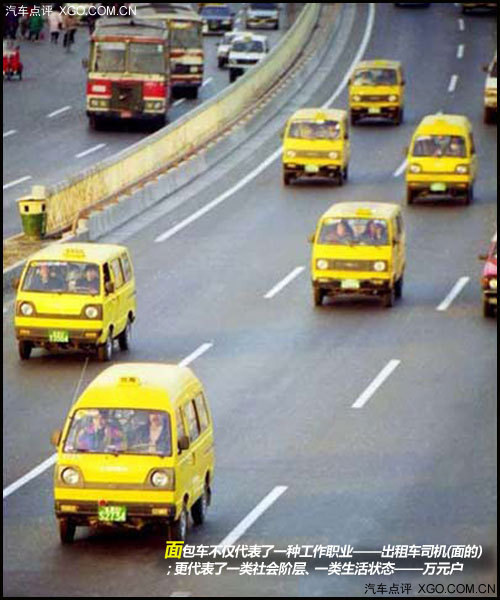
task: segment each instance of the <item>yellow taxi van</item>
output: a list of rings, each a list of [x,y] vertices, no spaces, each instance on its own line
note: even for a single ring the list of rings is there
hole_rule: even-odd
[[[134,273],[129,252],[125,246],[87,243],[53,244],[31,256],[24,269],[19,282],[14,283],[17,290],[14,323],[20,358],[27,361],[34,347],[42,347],[46,349],[77,349],[87,351],[96,351],[100,360],[109,361],[112,357],[114,340],[118,339],[121,350],[128,350],[131,340],[131,327],[136,317],[136,294]]]
[[[283,136],[283,181],[285,186],[302,177],[324,177],[334,181],[341,186],[348,177],[348,167],[350,155],[350,147],[347,112],[343,110],[307,108],[298,110],[291,116],[286,125]]]
[[[405,81],[401,62],[392,60],[368,60],[358,63],[349,82],[349,108],[351,125],[356,125],[361,118],[384,118],[392,120],[394,124],[399,125],[403,122],[404,111]]]
[[[477,174],[477,156],[471,122],[463,115],[437,114],[424,117],[418,126],[412,138],[409,150],[404,150],[407,155],[406,180],[407,192],[407,203],[411,205],[419,198],[442,199],[460,199],[467,205],[473,200],[474,184]]]
[[[164,528],[170,539],[182,541],[186,538],[189,510],[195,524],[203,524],[211,497],[215,462],[212,418],[202,384],[188,367],[164,364],[123,363],[112,366],[105,370],[89,385],[70,410],[63,430],[52,433],[52,443],[58,448],[54,476],[55,513],[58,520],[61,543],[72,543],[77,526],[126,527],[141,530],[146,524]]]
[[[309,241],[313,244],[311,266],[314,305],[320,306],[326,296],[360,295],[380,297],[385,307],[393,307],[396,298],[402,297],[406,258],[406,237],[402,213],[399,205],[371,202],[349,202],[334,204],[319,220],[316,232]]]

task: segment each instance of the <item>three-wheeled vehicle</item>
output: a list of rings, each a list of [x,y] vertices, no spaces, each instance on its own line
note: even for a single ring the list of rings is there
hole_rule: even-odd
[[[16,76],[20,79],[22,79],[23,65],[20,59],[20,47],[15,45],[13,40],[4,40],[3,45],[3,77],[9,80],[14,76]]]

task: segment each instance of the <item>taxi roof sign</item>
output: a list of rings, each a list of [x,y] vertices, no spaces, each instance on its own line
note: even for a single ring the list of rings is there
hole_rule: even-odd
[[[363,217],[371,217],[373,214],[372,210],[369,208],[358,208],[356,211],[356,216]]]
[[[73,248],[69,247],[71,248],[65,248],[63,253],[66,258],[75,258],[84,259],[85,257],[85,253],[83,249],[79,248]]]
[[[139,377],[133,376],[123,376],[119,377],[119,384],[121,385],[125,385],[136,386],[140,385],[140,381]]]

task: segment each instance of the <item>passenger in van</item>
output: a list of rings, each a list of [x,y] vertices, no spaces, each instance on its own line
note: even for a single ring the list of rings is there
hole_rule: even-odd
[[[39,268],[34,282],[30,288],[34,291],[65,291],[67,286],[65,279],[59,269],[59,268],[53,265],[42,264]]]
[[[86,289],[91,293],[99,293],[99,273],[98,269],[96,265],[87,265],[84,272],[84,276],[79,278],[76,283],[76,288],[82,288]]]
[[[336,244],[348,244],[353,242],[355,238],[354,234],[351,228],[348,223],[344,219],[334,226],[332,230],[328,235],[328,239],[327,243]]]
[[[77,450],[87,450],[97,452],[105,452],[110,449],[119,450],[125,450],[126,446],[126,441],[125,436],[118,422],[110,419],[105,411],[102,410],[93,416],[91,421],[87,425],[77,436],[76,447]]]
[[[167,422],[166,415],[152,411],[148,416],[148,423],[138,428],[135,434],[135,438],[131,447],[146,453],[168,455],[171,453],[170,442],[170,434]]]

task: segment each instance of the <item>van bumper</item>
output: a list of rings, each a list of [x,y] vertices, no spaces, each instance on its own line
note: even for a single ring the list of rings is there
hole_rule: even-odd
[[[385,118],[393,120],[397,119],[403,106],[397,105],[377,105],[351,105],[350,110],[351,115],[354,119],[367,118]],[[379,112],[371,112],[375,109],[379,109]]]
[[[429,197],[435,199],[462,198],[467,195],[472,184],[472,182],[443,181],[447,189],[440,191],[432,190],[433,182],[407,181],[407,188],[413,193],[415,197],[422,198]]]
[[[359,281],[360,286],[359,289],[348,289],[342,288],[342,281],[346,281],[346,279],[340,279],[320,278],[311,282],[314,289],[320,289],[330,295],[362,295],[371,296],[384,295],[391,290],[393,286],[391,279],[378,279],[374,278],[368,279],[357,279],[354,275],[352,279]]]
[[[290,175],[296,178],[301,177],[312,177],[337,178],[341,175],[342,169],[342,165],[333,163],[329,164],[317,165],[319,171],[315,172],[308,172],[307,169],[308,165],[298,165],[294,163],[285,163],[283,169],[285,175]]]
[[[58,519],[66,519],[70,518],[76,525],[86,526],[97,525],[114,525],[137,526],[139,522],[167,520],[175,520],[176,508],[174,504],[166,503],[142,503],[120,502],[107,503],[110,507],[114,505],[126,508],[127,521],[123,522],[113,522],[99,521],[98,514],[98,501],[76,501],[72,499],[55,501],[55,514]]]
[[[36,347],[41,347],[78,348],[95,347],[104,340],[100,340],[103,336],[102,323],[100,328],[95,330],[91,329],[68,329],[63,327],[43,328],[28,326],[15,326],[16,339],[19,341],[25,341],[30,342]],[[68,341],[64,342],[54,341],[53,331],[66,331],[68,335]]]

